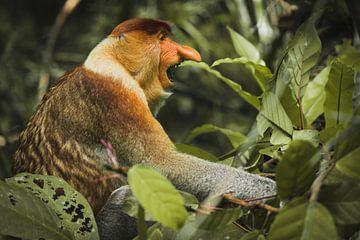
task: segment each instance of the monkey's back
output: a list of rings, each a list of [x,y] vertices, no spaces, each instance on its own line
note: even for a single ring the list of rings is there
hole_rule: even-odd
[[[95,136],[100,136],[101,129],[97,129],[96,123],[96,107],[91,104],[90,95],[87,84],[88,80],[83,68],[79,67],[65,75],[51,88],[45,96],[27,124],[26,128],[21,134],[19,140],[20,144],[14,158],[13,169],[13,173],[26,172],[48,175],[52,175],[61,177],[73,186],[87,198],[95,213],[99,211],[106,201],[111,192],[116,188],[120,186],[120,181],[117,179],[106,177],[108,173],[103,170],[102,163],[107,160],[108,156],[101,145],[99,139],[95,139]],[[95,119],[89,121],[89,116],[93,116]]]

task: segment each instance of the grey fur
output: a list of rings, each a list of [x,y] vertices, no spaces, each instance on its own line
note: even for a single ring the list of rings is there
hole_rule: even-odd
[[[276,185],[273,180],[248,173],[242,170],[215,163],[208,162],[204,160],[188,155],[176,152],[173,157],[182,162],[173,166],[176,170],[169,166],[164,166],[158,165],[154,167],[167,176],[178,189],[192,193],[202,200],[210,194],[219,195],[226,193],[232,192],[234,196],[244,200],[276,195]],[[120,239],[131,239],[136,236],[136,220],[121,212],[121,206],[125,199],[132,192],[128,186],[124,186],[114,191],[106,204],[97,217],[101,240]]]

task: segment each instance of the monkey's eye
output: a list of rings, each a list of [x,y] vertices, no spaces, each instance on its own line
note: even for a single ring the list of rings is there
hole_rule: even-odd
[[[166,39],[168,37],[166,35],[162,34],[159,36],[160,41],[162,41]]]

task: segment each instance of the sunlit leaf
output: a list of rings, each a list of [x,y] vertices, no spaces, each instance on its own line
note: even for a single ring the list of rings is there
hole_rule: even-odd
[[[322,204],[315,202],[308,202],[303,198],[299,198],[292,201],[276,216],[275,220],[271,226],[268,238],[270,240],[296,239],[305,240],[312,239],[321,240],[338,239],[335,225],[331,215],[327,209]]]
[[[329,72],[330,72],[330,67],[326,67],[315,77],[313,81],[309,82],[309,83],[306,88],[305,94],[302,100],[303,105],[303,109],[306,120],[309,126],[313,121],[314,121],[322,114],[324,110],[323,107],[325,100],[325,85],[327,84]]]
[[[319,168],[320,160],[319,156],[316,154],[317,150],[312,144],[307,141],[299,140],[294,140],[289,146],[284,155],[277,168],[276,174],[276,178],[278,193],[281,199],[286,200],[290,199],[294,197],[302,194],[308,190],[316,176],[316,174]]]
[[[247,102],[257,109],[257,111],[260,107],[260,102],[258,98],[259,97],[254,96],[248,92],[242,89],[242,86],[228,78],[223,76],[220,72],[211,68],[210,66],[203,62],[187,61],[186,61],[181,64],[181,66],[190,66],[197,67],[206,71],[210,73],[218,78],[228,85],[231,88],[241,97]]]
[[[192,141],[195,138],[200,135],[208,133],[217,132],[217,131],[225,135],[229,140],[234,148],[236,148],[247,140],[247,137],[243,134],[239,132],[231,130],[232,129],[221,128],[211,124],[205,124],[201,126],[194,128],[189,135],[186,140],[188,142]]]
[[[264,64],[263,60],[262,60],[259,52],[255,46],[238,33],[228,26],[227,28],[230,34],[235,50],[239,56],[244,57],[249,60],[255,63],[259,63],[263,65],[265,65]]]
[[[184,201],[173,185],[163,176],[151,168],[139,165],[135,165],[128,171],[128,181],[133,193],[145,210],[148,211],[155,220],[172,229],[178,229],[183,225],[187,218],[188,214],[184,207]]]
[[[320,138],[319,131],[315,130],[308,129],[306,130],[294,130],[293,133],[293,140],[303,140],[308,141],[314,145],[316,147],[318,147],[320,140]]]

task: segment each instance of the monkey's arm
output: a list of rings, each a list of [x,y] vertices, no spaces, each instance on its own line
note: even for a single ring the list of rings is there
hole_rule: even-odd
[[[114,148],[117,152],[119,159],[126,159],[125,164],[133,165],[139,163],[152,166],[158,170],[170,180],[178,189],[190,192],[201,199],[205,198],[212,191],[216,190],[218,194],[229,192],[234,192],[234,196],[244,199],[254,198],[268,196],[276,194],[276,187],[274,181],[262,177],[247,173],[244,171],[223,165],[206,161],[193,156],[177,152],[173,144],[158,121],[154,118],[145,102],[136,93],[129,91],[122,91],[120,95],[117,93],[121,86],[113,86],[109,89],[115,89],[113,94],[99,94],[113,101],[105,107],[100,107],[100,109],[108,109],[103,114],[104,120],[100,122],[105,135],[104,137],[108,142],[112,143]],[[100,101],[101,105],[106,101]]]

